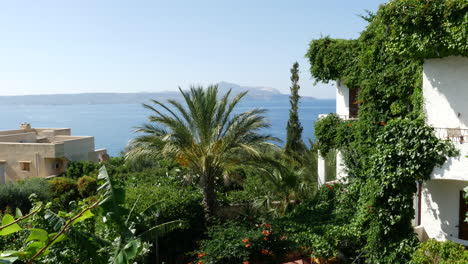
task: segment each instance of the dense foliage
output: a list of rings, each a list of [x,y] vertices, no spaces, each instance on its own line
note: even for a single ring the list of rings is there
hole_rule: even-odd
[[[387,47],[389,51],[402,56],[409,56],[417,58],[437,58],[449,56],[468,56],[468,0],[394,0],[385,7],[380,10],[379,17],[382,24],[386,25],[386,35],[388,39]]]
[[[435,240],[430,240],[420,244],[417,250],[413,254],[411,259],[410,264],[431,264],[435,263],[440,264],[459,264],[468,263],[468,251],[461,245],[451,241],[442,242],[438,242]]]
[[[182,166],[190,169],[198,178],[203,191],[203,201],[206,221],[210,222],[213,218],[216,205],[215,200],[215,186],[216,180],[223,177],[232,167],[261,159],[262,155],[262,148],[272,146],[272,141],[279,141],[270,135],[261,133],[261,130],[270,127],[264,116],[265,110],[261,109],[255,109],[238,114],[234,114],[237,105],[247,92],[240,93],[232,98],[230,89],[225,95],[218,95],[218,86],[209,86],[206,90],[201,87],[192,87],[188,92],[180,89],[185,105],[173,100],[168,100],[167,105],[152,99],[154,105],[144,104],[147,109],[151,110],[153,115],[148,117],[149,122],[137,130],[144,134],[136,138],[132,143],[133,147],[126,155],[129,160],[145,158],[166,158],[175,160]]]
[[[338,116],[330,115],[318,121],[315,126],[318,149],[325,154],[331,149],[339,149],[343,154],[349,177],[347,184],[348,198],[356,202],[351,205],[355,210],[347,225],[350,229],[355,228],[361,241],[362,252],[368,263],[407,263],[417,242],[411,227],[411,220],[414,216],[413,196],[416,191],[416,182],[427,180],[434,167],[442,164],[448,157],[457,154],[452,146],[436,138],[432,128],[426,127],[422,107],[422,58],[452,55],[466,55],[468,45],[466,41],[467,1],[431,1],[395,0],[381,6],[377,13],[368,15],[369,25],[357,40],[332,39],[328,37],[312,41],[307,54],[311,64],[311,74],[319,81],[338,81],[352,89],[358,89],[359,121],[341,121]]]
[[[16,183],[6,184],[0,184],[0,211],[6,211],[15,212],[16,208],[18,208],[22,211],[26,212],[33,207],[30,198],[33,193],[39,201],[50,201],[52,197],[50,185],[45,179],[27,179]]]

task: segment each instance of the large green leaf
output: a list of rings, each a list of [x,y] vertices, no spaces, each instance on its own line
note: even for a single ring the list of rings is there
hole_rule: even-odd
[[[63,232],[59,237],[52,242],[49,246],[50,247],[55,244],[64,240],[68,238],[67,237]],[[53,239],[58,233],[51,233],[53,234],[49,234],[49,241]]]
[[[103,210],[103,214],[105,218],[104,221],[110,220],[117,224],[119,228],[119,232],[123,233],[127,233],[127,228],[125,224],[124,216],[128,210],[121,205],[125,202],[125,190],[115,185],[112,180],[109,176],[105,167],[106,166],[102,166],[99,171],[98,179],[104,181],[103,184],[99,187],[98,191],[103,194],[103,199],[100,204],[101,209]]]
[[[31,229],[31,230],[30,234],[26,240],[26,242],[33,241],[38,241],[46,243],[48,242],[48,232],[42,229],[34,228],[36,229]]]
[[[73,225],[77,223],[85,220],[90,218],[94,216],[95,215],[91,212],[90,208],[89,210],[86,210],[81,216],[74,220],[73,221],[71,224]]]
[[[129,241],[123,248],[119,249],[113,261],[114,264],[126,264],[131,263],[134,258],[138,256],[138,255],[141,250],[141,243],[140,239],[134,239],[130,241]]]
[[[19,252],[17,251],[3,251],[5,252],[0,252],[0,264],[11,264],[15,262],[18,258],[17,253]]]
[[[188,227],[188,225],[186,221],[180,220],[174,220],[176,221],[172,221],[161,224],[150,228],[144,232],[140,235],[138,236],[141,238],[148,239],[148,240],[152,239],[156,237],[159,237],[178,229],[182,229]]]
[[[3,217],[2,222],[2,227],[1,226],[0,229],[0,236],[5,236],[19,231],[23,229],[16,223],[4,228],[2,228],[3,227],[14,222],[15,221],[14,217],[8,214],[5,214]]]

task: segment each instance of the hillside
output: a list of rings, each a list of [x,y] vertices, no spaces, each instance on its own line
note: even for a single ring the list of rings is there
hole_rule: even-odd
[[[7,105],[62,105],[85,104],[137,104],[148,101],[150,99],[164,100],[173,98],[178,99],[182,99],[178,91],[167,91],[165,92],[151,92],[129,93],[93,93],[71,94],[30,95],[20,96],[0,96],[0,104]],[[236,84],[224,82],[220,82],[218,85],[221,92],[224,93],[230,89],[236,94],[248,90],[249,92],[245,98],[245,101],[277,101],[288,100],[289,95],[280,93],[279,91],[273,88],[265,87],[255,87],[241,86]],[[312,97],[303,97],[303,100],[316,100]]]

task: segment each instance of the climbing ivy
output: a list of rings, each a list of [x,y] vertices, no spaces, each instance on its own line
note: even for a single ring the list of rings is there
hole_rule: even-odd
[[[413,201],[417,181],[428,180],[434,167],[443,164],[447,158],[457,154],[452,144],[436,138],[432,128],[425,126],[422,95],[422,67],[424,58],[442,57],[451,55],[468,56],[468,0],[394,0],[381,6],[377,13],[366,18],[370,23],[357,40],[334,39],[327,37],[312,41],[306,55],[311,64],[310,73],[319,82],[339,81],[351,89],[359,88],[358,101],[360,105],[359,120],[352,122],[341,121],[336,115],[330,115],[316,122],[316,137],[319,150],[325,153],[330,149],[337,148],[341,150],[348,172],[347,196],[355,202],[355,214],[349,222],[349,227],[357,231],[364,242],[362,253],[369,263],[407,263],[415,247],[416,239],[410,222],[414,216]]]

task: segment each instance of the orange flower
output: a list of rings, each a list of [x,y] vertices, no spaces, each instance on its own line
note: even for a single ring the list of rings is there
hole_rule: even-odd
[[[263,233],[264,236],[269,236],[270,235],[270,231],[266,230],[264,230]]]
[[[202,261],[198,261],[197,264],[203,264],[203,262]]]
[[[243,264],[250,264],[250,262],[248,261],[244,261]]]
[[[264,255],[268,255],[271,253],[266,249],[262,249],[261,253]]]
[[[265,236],[263,239],[263,240],[267,241],[268,239],[269,238]]]
[[[203,257],[207,255],[204,253],[198,253],[198,258],[202,258]]]
[[[252,245],[249,243],[244,246],[247,248],[248,248]]]
[[[246,238],[242,240],[242,242],[247,243],[250,241],[248,240],[250,239]]]
[[[380,124],[383,126],[387,125],[387,123],[383,121],[382,120]]]
[[[271,228],[271,224],[265,224],[265,227],[269,229]]]
[[[352,124],[350,123],[349,122],[348,127],[352,127]]]

